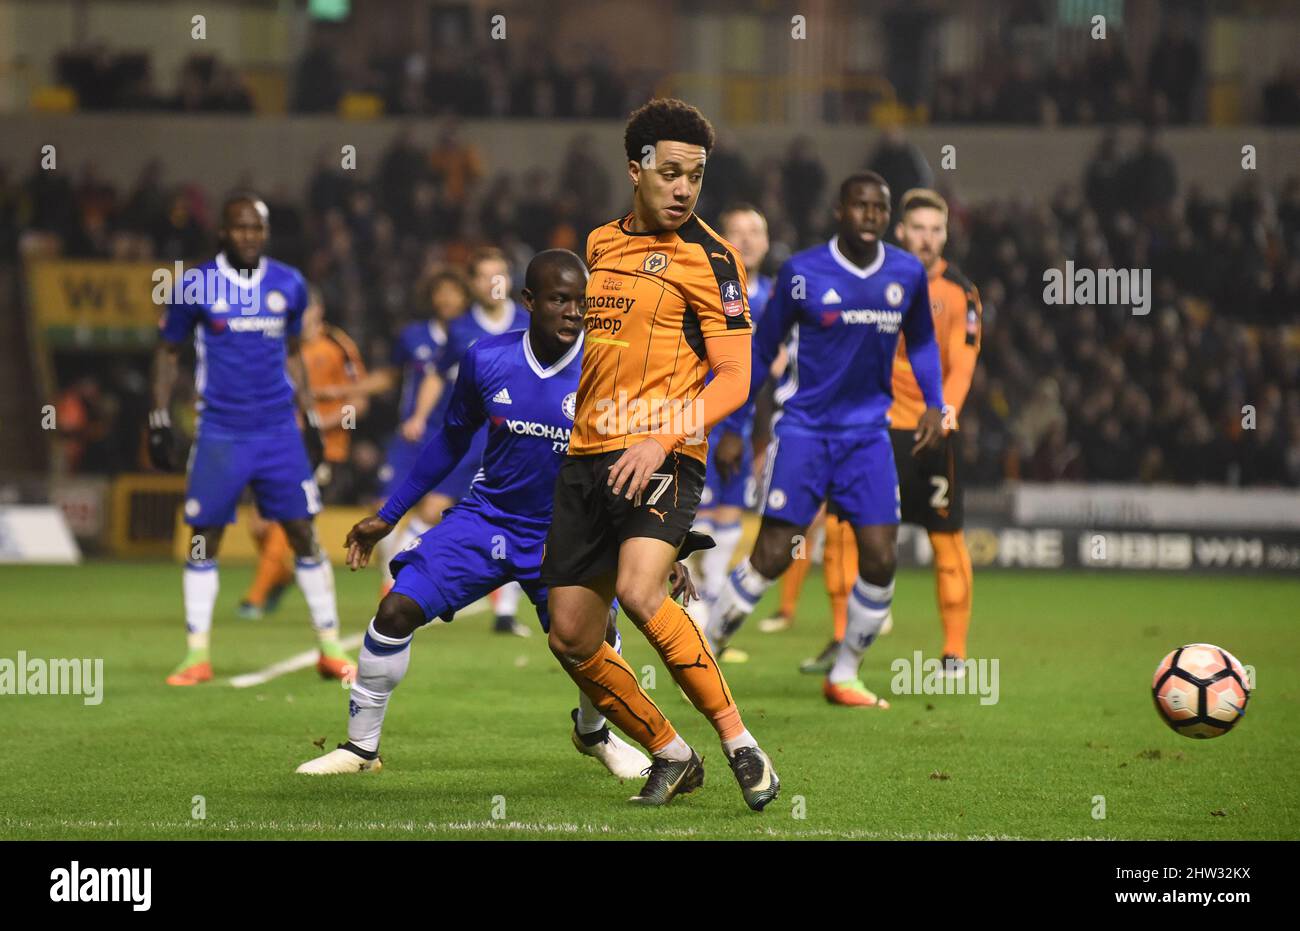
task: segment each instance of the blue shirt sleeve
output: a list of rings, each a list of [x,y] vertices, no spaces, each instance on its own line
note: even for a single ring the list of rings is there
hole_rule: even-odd
[[[724,432],[742,433],[745,425],[752,418],[755,396],[769,376],[770,370],[780,348],[798,315],[799,304],[793,296],[795,273],[792,261],[788,261],[782,265],[755,330],[752,353],[750,391],[745,403],[721,422]]]
[[[408,329],[403,329],[392,344],[389,361],[391,366],[395,368],[402,368],[411,360],[412,355],[407,336]]]
[[[301,334],[302,324],[302,318],[309,301],[308,289],[303,276],[295,270],[291,277],[291,286],[286,294],[287,302],[286,337],[296,337]]]
[[[171,343],[185,343],[191,339],[194,327],[199,321],[202,312],[199,306],[180,303],[167,304],[160,328],[162,339]]]
[[[377,513],[388,524],[395,524],[412,507],[451,472],[468,451],[476,432],[487,418],[478,385],[477,368],[477,353],[470,351],[464,358],[441,429],[424,445],[414,466],[402,484]]]
[[[943,406],[941,361],[933,323],[926,275],[922,271],[918,285],[913,289],[913,298],[903,318],[903,330],[907,355],[927,406],[941,410]]]

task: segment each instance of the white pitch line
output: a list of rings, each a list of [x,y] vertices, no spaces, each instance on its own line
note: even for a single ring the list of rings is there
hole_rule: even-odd
[[[313,666],[319,655],[319,650],[311,649],[294,655],[255,672],[234,676],[228,680],[228,684],[236,688],[246,688],[264,684],[272,679]],[[487,599],[481,599],[458,613],[457,617],[485,613],[491,609]],[[362,645],[364,634],[357,634],[340,640],[343,649],[354,649]],[[442,622],[436,620],[428,626],[442,626]]]
[[[284,660],[279,661],[259,671],[235,676],[228,680],[228,684],[236,688],[245,688],[260,685],[280,676],[306,668],[315,664],[319,656],[319,650],[311,649],[294,655]],[[360,646],[364,635],[357,634],[340,640],[343,649],[354,649]]]

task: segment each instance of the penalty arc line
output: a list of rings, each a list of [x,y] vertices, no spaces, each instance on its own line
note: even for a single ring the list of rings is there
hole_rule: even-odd
[[[313,666],[318,659],[319,651],[314,648],[294,655],[254,672],[234,676],[227,680],[227,684],[235,688],[246,688],[261,685],[281,676]],[[457,613],[459,616],[486,613],[490,608],[486,598]],[[349,650],[355,649],[362,644],[364,634],[356,634],[342,639],[340,643],[343,648]]]

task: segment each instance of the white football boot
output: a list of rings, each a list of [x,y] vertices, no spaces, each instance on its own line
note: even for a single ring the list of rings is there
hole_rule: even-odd
[[[299,774],[318,775],[347,774],[353,773],[378,772],[382,770],[382,759],[377,757],[371,761],[347,748],[343,744],[339,747],[317,758],[301,764],[295,772]]]
[[[598,759],[611,774],[621,779],[628,779],[640,777],[651,766],[651,761],[641,750],[625,741],[606,726],[599,731],[586,735],[579,734],[576,729],[577,708],[572,710],[571,715],[575,723],[575,728],[571,733],[572,742],[579,753]]]

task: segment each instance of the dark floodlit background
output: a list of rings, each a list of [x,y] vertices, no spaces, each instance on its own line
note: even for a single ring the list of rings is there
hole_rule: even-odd
[[[397,330],[427,313],[428,280],[489,243],[511,256],[517,283],[532,252],[557,245],[581,252],[588,230],[627,209],[621,122],[651,95],[678,95],[701,107],[719,131],[698,212],[707,220],[737,199],[758,204],[771,226],[770,273],[793,251],[825,239],[837,180],[859,166],[881,171],[897,196],[913,185],[935,186],[952,205],[949,256],[980,288],[984,305],[983,350],[959,434],[976,565],[1087,565],[1089,532],[1116,531],[1126,542],[1105,566],[1276,569],[1300,567],[1300,67],[1300,9],[1286,2],[1115,0],[657,2],[454,0],[136,2],[132,0],[0,0],[0,506],[58,504],[83,550],[124,556],[170,552],[180,478],[150,474],[143,447],[149,358],[159,310],[149,299],[151,269],[211,257],[220,198],[235,186],[261,191],[272,209],[271,255],[300,267],[323,292],[329,320],[353,336],[369,364],[383,364]],[[1046,306],[1042,273],[1070,261],[1081,267],[1150,269],[1154,293],[1147,316],[1120,306]],[[388,397],[359,422],[351,452],[359,480],[342,505],[367,501],[397,412]],[[180,397],[174,419],[192,428],[188,399]],[[22,546],[0,531],[0,552]]]

